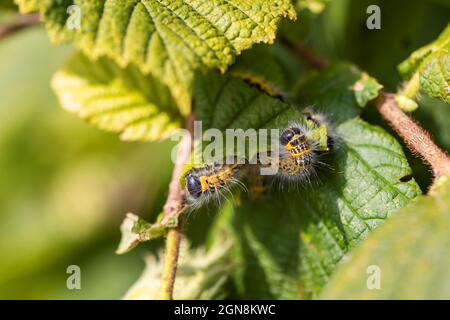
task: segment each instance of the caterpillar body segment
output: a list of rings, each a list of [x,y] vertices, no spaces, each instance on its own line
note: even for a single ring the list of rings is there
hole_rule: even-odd
[[[249,196],[251,200],[257,201],[262,199],[268,194],[271,177],[270,175],[264,175],[263,169],[271,167],[273,164],[274,158],[270,152],[263,152],[255,155],[253,159],[246,170],[246,181],[248,185]]]
[[[188,204],[194,207],[198,207],[208,202],[213,201],[219,203],[227,194],[231,195],[231,187],[238,186],[245,188],[241,180],[245,170],[245,164],[242,164],[238,161],[233,161],[233,163],[219,163],[205,164],[201,166],[192,168],[184,176],[184,183],[187,197],[186,197]]]

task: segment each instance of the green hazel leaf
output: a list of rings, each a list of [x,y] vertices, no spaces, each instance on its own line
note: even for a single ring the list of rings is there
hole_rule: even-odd
[[[362,76],[361,71],[354,65],[347,63],[337,63],[328,68],[318,71],[312,72],[300,82],[294,90],[292,100],[303,107],[311,106],[317,111],[327,114],[332,120],[335,125],[357,116],[359,111],[356,107],[356,102],[354,92],[352,89],[355,84]]]
[[[309,106],[315,106],[314,110],[321,112],[328,112],[332,114],[335,123],[348,119],[357,115],[357,111],[353,107],[355,103],[354,93],[351,88],[361,76],[361,72],[354,66],[346,63],[339,63],[330,68],[323,71],[319,74],[315,71],[303,82],[295,88],[295,94],[287,98],[297,102],[294,106],[282,100],[285,99],[272,97],[239,79],[229,75],[223,76],[211,72],[196,79],[194,91],[196,119],[201,120],[203,129],[215,128],[224,131],[228,129],[240,129],[244,130],[253,129],[280,129],[284,128],[293,122],[303,122],[302,110]],[[266,151],[266,146],[248,144],[245,150],[245,154],[237,153],[236,155],[243,158],[252,159],[255,153]],[[317,141],[322,142],[321,147],[322,151],[327,148],[322,143],[327,140],[328,131],[320,127],[314,130],[313,135],[317,136]],[[201,164],[201,158],[197,153],[192,162]],[[336,101],[331,101],[329,97],[338,97],[340,105],[336,106]],[[197,151],[205,150],[209,143],[204,143]],[[320,97],[320,102],[316,99]]]
[[[242,129],[247,129],[251,128],[255,129],[276,127],[277,119],[281,117],[287,118],[291,117],[295,117],[296,110],[288,104],[276,98],[268,96],[265,92],[259,90],[232,76],[221,76],[210,72],[207,76],[201,77],[196,81],[196,87],[194,91],[195,103],[194,110],[197,119],[202,121],[203,128],[215,128],[220,130],[241,128]]]
[[[355,94],[356,101],[359,107],[363,107],[370,101],[374,99],[378,96],[380,91],[383,87],[375,78],[371,77],[366,73],[362,73],[361,78],[356,82],[352,88]]]
[[[281,38],[283,42],[288,43],[294,48],[299,42],[301,40],[309,42],[310,39],[316,37],[312,30],[317,30],[318,25],[317,21],[322,18],[319,16],[331,2],[331,0],[293,0],[292,2],[299,17],[298,21],[287,20],[283,20],[279,27],[278,38]],[[318,35],[323,38],[323,32],[322,28],[319,28]]]
[[[322,293],[321,299],[450,299],[450,256],[449,252],[450,240],[449,232],[450,226],[450,178],[445,176],[427,196],[422,196],[398,212],[387,222],[366,239],[345,261],[339,268]]]
[[[250,2],[242,0],[212,0],[208,1],[192,0],[72,0],[41,0],[40,9],[52,40],[58,43],[72,41],[91,58],[107,56],[113,59],[122,67],[131,63],[136,64],[144,73],[151,73],[164,81],[170,88],[186,115],[189,111],[191,87],[195,69],[217,68],[223,72],[243,50],[250,48],[255,43],[270,43],[274,41],[278,22],[281,17],[296,18],[295,10],[289,0],[255,0]],[[72,4],[78,5],[81,13],[81,28],[70,30],[65,26],[69,15],[66,10]]]
[[[442,49],[431,55],[425,61],[420,73],[420,84],[422,91],[431,97],[439,99],[447,103],[450,103],[450,40],[447,47]]]
[[[338,123],[357,116],[358,111],[355,107],[355,97],[351,88],[361,76],[361,72],[355,66],[345,63],[339,63],[318,73],[314,72],[295,88],[295,93],[287,98],[295,102],[295,106],[279,98],[272,97],[237,78],[229,75],[221,76],[212,72],[199,76],[195,82],[194,94],[195,100],[194,111],[197,119],[202,121],[203,129],[215,128],[220,130],[242,128],[240,129],[281,128],[286,126],[289,122],[299,120],[300,111],[305,107],[312,106],[319,111],[332,114],[334,122]]]
[[[326,284],[334,269],[347,252],[355,246],[395,211],[420,194],[420,190],[414,179],[401,182],[412,173],[399,143],[388,133],[359,119],[357,102],[352,88],[361,77],[361,71],[349,64],[338,64],[322,71],[311,74],[297,88],[297,93],[290,98],[300,106],[295,108],[288,104],[265,94],[232,77],[210,77],[198,82],[199,86],[195,96],[197,118],[203,121],[204,127],[222,129],[229,128],[281,128],[299,119],[301,107],[313,106],[329,117],[338,137],[335,152],[322,160],[333,168],[320,167],[318,179],[295,190],[284,187],[282,191],[278,191],[278,182],[273,183],[271,194],[260,202],[252,202],[245,199],[235,206],[228,222],[236,241],[234,258],[237,268],[234,277],[240,296],[246,298],[283,298],[292,299],[317,297],[322,287]]]
[[[415,51],[404,61],[400,64],[399,63],[398,69],[399,73],[405,78],[410,78],[419,67],[421,63],[433,50],[433,44],[429,44],[425,46],[420,48]]]
[[[284,102],[279,98],[272,97],[239,79],[230,75],[222,76],[214,73],[210,73],[205,76],[199,77],[196,81],[196,87],[194,91],[196,119],[202,121],[202,130],[213,128],[224,132],[226,141],[231,135],[227,137],[226,129],[242,129],[244,135],[250,130],[256,130],[257,135],[259,129],[282,129],[293,121],[307,123],[301,109]],[[237,143],[235,146],[234,155],[248,160],[253,159],[256,153],[270,150],[270,144],[248,143],[243,150],[237,150]],[[328,131],[322,126],[311,127],[313,135],[317,137],[321,150],[327,150],[326,144]],[[192,157],[192,164],[198,164],[204,161],[201,152],[209,146],[209,142],[202,142],[202,146],[193,149],[198,152]],[[225,142],[222,150],[215,150],[217,159],[221,159],[223,153],[229,155]],[[267,142],[272,137],[269,130]],[[192,165],[188,164],[186,170]]]
[[[415,72],[421,68],[422,63],[426,58],[434,53],[439,51],[443,48],[448,47],[450,43],[450,23],[446,28],[436,40],[431,43],[424,46],[420,48],[415,51],[404,61],[398,66],[399,72],[406,78],[410,78],[413,74]]]
[[[151,75],[143,75],[132,65],[123,70],[113,62],[105,58],[101,58],[96,62],[92,62],[85,56],[81,54],[76,54],[53,76],[52,85],[64,109],[79,116],[98,128],[108,131],[119,132],[122,140],[135,140],[152,141],[167,138],[183,123],[183,118],[167,87]]]
[[[174,298],[183,300],[212,299],[224,299],[226,296],[225,284],[234,268],[229,257],[232,242],[228,241],[216,241],[211,248],[198,247],[194,249],[190,249],[188,244],[182,243],[180,250],[180,256],[177,268],[177,275],[174,288]],[[131,287],[123,298],[127,300],[154,300],[159,298],[158,295],[163,268],[163,256],[164,252],[160,251],[157,258],[149,255],[145,259],[146,265],[145,269],[141,276]]]
[[[276,43],[272,45],[257,45],[250,50],[243,53],[231,67],[229,72],[232,76],[243,80],[252,86],[254,86],[269,95],[275,97],[286,97],[289,95],[302,72],[302,67],[297,57],[285,47]]]
[[[439,99],[450,104],[450,23],[441,34],[438,39],[412,53],[409,58],[399,65],[399,71],[406,77],[411,78],[415,82],[418,77],[421,91],[425,93],[431,97]],[[407,94],[407,98],[414,98]]]

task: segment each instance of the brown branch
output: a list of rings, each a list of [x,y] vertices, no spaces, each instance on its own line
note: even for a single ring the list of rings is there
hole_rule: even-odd
[[[375,102],[375,104],[378,110],[383,117],[398,134],[412,152],[422,158],[431,168],[434,175],[435,181],[439,178],[446,175],[450,175],[450,158],[448,154],[437,146],[431,138],[429,133],[424,129],[415,121],[401,110],[396,103],[394,94],[383,93]]]
[[[39,24],[39,14],[33,14],[29,15],[19,16],[17,20],[14,22],[8,25],[0,26],[0,39],[2,39],[19,31],[36,25]]]
[[[177,227],[169,230],[166,240],[166,251],[164,261],[164,267],[161,279],[161,284],[159,294],[159,298],[163,300],[172,300],[178,262],[180,245],[183,237],[183,224],[180,220]],[[181,216],[180,219],[185,220]]]
[[[164,267],[162,275],[159,297],[165,300],[172,300],[178,261],[180,245],[183,237],[183,232],[185,217],[182,211],[183,209],[184,191],[179,182],[184,166],[188,160],[191,152],[193,137],[193,126],[194,118],[191,114],[187,120],[186,127],[190,134],[186,136],[183,136],[179,144],[179,148],[177,152],[177,161],[173,170],[171,181],[169,187],[169,193],[164,208],[164,217],[163,221],[167,221],[172,218],[178,215],[178,223],[177,227],[170,229],[167,235],[166,242],[166,249],[164,263]]]
[[[285,38],[281,38],[281,42],[290,50],[310,67],[314,69],[322,69],[326,67],[330,64],[328,60],[324,57],[320,55],[312,49],[304,44],[305,43],[299,42],[294,44]]]

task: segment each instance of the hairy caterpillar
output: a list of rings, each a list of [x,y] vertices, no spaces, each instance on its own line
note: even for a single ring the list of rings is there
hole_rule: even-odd
[[[194,209],[212,201],[219,203],[228,193],[231,197],[233,186],[239,186],[249,192],[251,199],[258,200],[264,197],[270,188],[269,184],[277,180],[282,184],[289,182],[296,182],[306,180],[310,183],[316,174],[317,167],[328,165],[320,161],[321,156],[327,153],[335,147],[336,141],[336,136],[328,121],[322,114],[314,113],[306,108],[300,123],[293,123],[282,130],[277,142],[279,149],[275,152],[269,151],[257,153],[250,163],[236,157],[229,158],[223,163],[204,164],[193,168],[183,175],[183,186],[186,192],[186,201],[189,206]]]
[[[310,174],[314,172],[314,166],[316,165],[317,151],[316,146],[318,145],[308,136],[309,130],[299,125],[293,125],[283,130],[280,136],[280,143],[279,168],[278,175],[284,178],[299,180],[300,179],[309,178]]]
[[[334,131],[325,116],[319,113],[313,113],[310,109],[306,109],[303,113],[305,122],[301,124],[295,123],[284,129],[280,136],[280,141],[279,166],[278,177],[293,181],[298,181],[307,180],[311,183],[311,176],[315,176],[317,167],[325,164],[319,160],[322,155],[332,150],[335,146],[337,140]],[[314,130],[320,130],[321,128],[325,130],[327,140],[322,143],[314,136]]]
[[[234,186],[242,186],[245,190],[245,186],[241,181],[245,165],[243,164],[235,158],[231,164],[227,163],[220,163],[204,164],[198,167],[195,167],[188,171],[184,176],[184,183],[187,197],[186,198],[189,205],[195,208],[197,208],[212,200],[220,204],[221,199],[226,196],[227,193],[231,195],[231,188]]]
[[[260,200],[265,197],[269,189],[269,176],[263,175],[261,172],[263,168],[270,168],[273,162],[271,158],[272,156],[270,152],[263,152],[255,155],[251,162],[248,166],[245,172],[246,174],[246,181],[248,185],[249,196],[251,200]]]

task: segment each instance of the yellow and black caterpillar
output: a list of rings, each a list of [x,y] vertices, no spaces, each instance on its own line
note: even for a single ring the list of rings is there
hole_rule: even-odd
[[[258,199],[265,195],[269,189],[269,183],[278,178],[282,184],[288,182],[301,182],[305,180],[309,182],[316,173],[316,168],[323,163],[319,160],[320,156],[330,151],[335,143],[336,138],[329,124],[323,115],[307,111],[303,113],[305,120],[301,123],[294,123],[283,129],[279,137],[279,152],[268,152],[256,155],[256,165],[252,161],[250,164],[236,157],[224,163],[203,164],[197,167],[191,168],[183,177],[187,203],[193,208],[197,208],[212,200],[218,203],[228,194],[232,195],[231,190],[234,186],[240,186],[250,192],[250,198]],[[314,137],[314,130],[325,125],[326,131],[325,142],[321,143]],[[276,170],[273,176],[262,174],[260,169],[274,166]],[[260,160],[264,156],[266,162]]]
[[[244,164],[240,164],[237,160],[230,164],[224,163],[219,163],[205,164],[199,167],[195,167],[188,171],[184,176],[184,182],[188,203],[194,207],[200,206],[204,203],[213,199],[219,202],[222,196],[226,193],[231,193],[231,188],[236,185],[244,186],[241,180],[243,173]]]
[[[287,178],[298,179],[303,179],[312,172],[316,163],[316,143],[309,138],[305,129],[298,126],[291,126],[283,131],[280,138],[279,175]]]
[[[321,166],[330,167],[318,159],[336,148],[337,138],[332,126],[323,114],[313,112],[307,108],[303,113],[304,118],[302,123],[295,123],[283,130],[280,136],[279,169],[277,176],[285,180],[294,181],[301,181],[306,180],[311,183],[311,176],[316,174],[316,169]],[[317,136],[316,131],[322,131]]]

